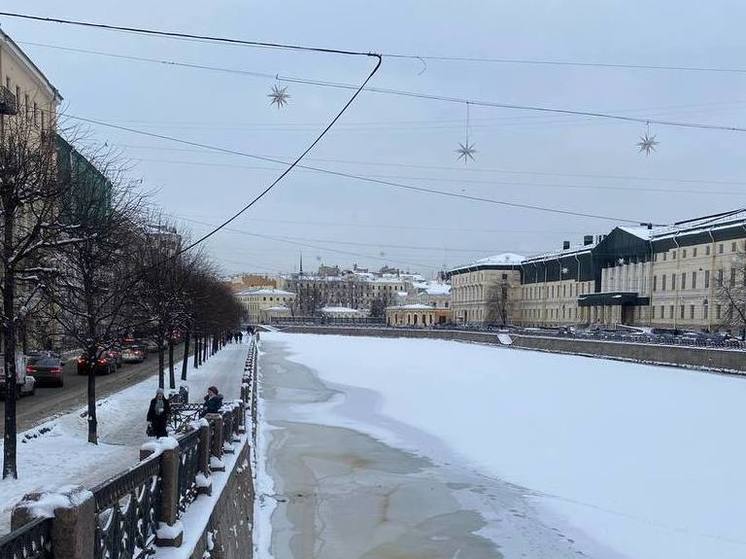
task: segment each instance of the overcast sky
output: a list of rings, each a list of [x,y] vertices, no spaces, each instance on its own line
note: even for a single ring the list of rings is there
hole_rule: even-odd
[[[366,92],[306,160],[315,166],[476,196],[629,219],[663,223],[746,206],[745,133],[650,126],[660,145],[650,158],[638,153],[635,145],[645,128],[642,124],[472,106],[470,140],[477,147],[476,161],[464,166],[453,151],[465,140],[465,105]],[[525,2],[402,0],[368,2],[292,0],[281,2],[162,0],[117,2],[4,0],[3,10],[248,39],[374,51],[451,56],[561,60],[631,64],[744,68],[746,6],[741,2],[619,1]],[[529,254],[561,246],[563,240],[580,242],[583,234],[608,232],[615,222],[538,212],[425,194],[299,170],[209,244],[209,251],[225,271],[294,271],[302,250],[306,270],[320,263],[377,267],[386,264],[427,273],[504,251]],[[350,91],[290,83],[290,104],[281,110],[268,106],[273,79],[174,67],[21,44],[63,94],[65,113],[260,155],[289,159],[301,152],[349,97]],[[618,113],[650,118],[746,126],[746,72],[695,72],[493,63],[429,61],[425,70],[419,61],[386,58],[371,86],[510,103]],[[199,235],[246,203],[280,173],[281,167],[241,157],[225,155],[92,125],[92,138],[120,146],[164,210]],[[360,83],[373,66],[370,59],[205,44],[0,18],[3,29],[20,43],[36,43],[337,82]]]

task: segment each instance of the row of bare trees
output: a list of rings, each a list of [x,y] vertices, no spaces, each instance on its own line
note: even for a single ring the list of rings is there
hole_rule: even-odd
[[[151,205],[148,198],[127,176],[112,153],[105,149],[86,150],[85,158],[57,134],[42,133],[25,119],[6,118],[0,131],[0,274],[2,336],[5,384],[5,420],[3,477],[17,477],[16,452],[16,388],[25,349],[82,349],[88,356],[88,441],[97,444],[96,389],[95,362],[123,337],[134,333],[152,340],[158,348],[159,387],[166,387],[166,369],[169,388],[176,388],[174,337],[185,338],[181,378],[186,377],[190,341],[195,345],[195,367],[216,348],[213,341],[238,327],[242,314],[241,307],[202,251],[181,251],[181,236]]]

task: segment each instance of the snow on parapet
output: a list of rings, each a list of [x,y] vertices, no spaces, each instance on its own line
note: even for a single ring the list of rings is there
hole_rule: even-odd
[[[153,452],[155,456],[162,454],[166,450],[172,450],[178,448],[178,441],[173,437],[163,437],[161,438],[154,439],[145,443],[141,446],[141,450]]]
[[[513,253],[503,253],[480,259],[469,264],[454,268],[449,272],[457,272],[483,266],[518,266],[526,260],[525,256],[520,255]]]
[[[40,494],[37,500],[32,501],[30,500],[24,502],[23,505],[30,513],[34,518],[54,518],[56,509],[68,509],[78,506],[87,500],[94,497],[92,492],[78,486],[67,485],[60,487],[56,492],[45,492]]]

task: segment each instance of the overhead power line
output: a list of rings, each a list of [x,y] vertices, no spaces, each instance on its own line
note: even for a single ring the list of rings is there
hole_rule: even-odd
[[[433,61],[526,65],[581,67],[633,70],[650,70],[746,74],[746,68],[718,66],[702,66],[622,63],[570,60],[542,59],[503,57],[485,57],[440,55],[388,52],[381,52],[383,56],[394,59],[404,59],[422,62]],[[169,37],[175,39],[187,39],[263,48],[273,48],[293,50],[302,50],[323,53],[346,54],[359,54],[359,51],[312,46],[293,45],[278,43],[240,40],[236,39],[124,26],[57,18],[38,16],[13,12],[0,12],[1,16],[44,22],[80,26],[105,30]]]
[[[637,123],[696,129],[703,129],[736,132],[746,132],[746,128],[742,127],[630,116],[598,111],[570,109],[523,104],[517,104],[466,98],[387,88],[378,88],[372,87],[365,90],[370,92],[421,99],[503,109],[587,117]],[[223,37],[105,24],[75,20],[37,16],[12,12],[0,12],[0,16],[4,16],[29,20],[110,30],[181,39],[190,39],[222,44],[279,49],[354,56],[369,56],[373,54],[358,51],[238,39]],[[272,77],[284,82],[335,88],[355,90],[358,86],[354,84],[309,79],[297,77],[276,75]],[[395,58],[405,58],[422,59],[426,57],[393,53],[389,55],[377,55]]]
[[[412,191],[509,207],[523,209],[609,221],[639,224],[648,220],[633,219],[561,209],[531,204],[518,203],[471,195],[440,190],[412,185],[313,166],[301,164],[297,159],[293,166],[335,176]],[[145,131],[88,118],[67,114],[67,117],[76,120],[149,137],[161,139],[217,152],[226,153],[258,160],[287,165],[288,162],[280,159],[267,157],[240,151],[183,139],[172,136]],[[232,221],[252,205],[257,199],[226,223]]]

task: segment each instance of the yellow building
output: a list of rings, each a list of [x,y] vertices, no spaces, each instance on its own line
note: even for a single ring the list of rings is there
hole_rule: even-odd
[[[450,318],[450,310],[443,307],[435,307],[431,305],[417,303],[413,304],[392,306],[386,308],[386,325],[392,326],[427,327],[447,323]]]
[[[241,291],[235,295],[243,305],[247,312],[247,319],[249,323],[256,324],[261,322],[263,310],[281,306],[291,308],[295,300],[295,293],[273,288],[259,288]]]
[[[0,30],[0,101],[0,114],[7,116],[0,119],[0,134],[6,124],[5,118],[11,117],[24,118],[35,125],[43,134],[52,130],[56,127],[57,108],[62,99],[58,91],[49,81],[33,62],[8,35]]]

